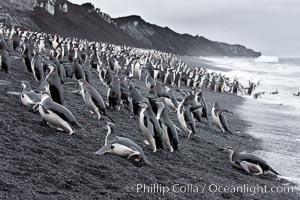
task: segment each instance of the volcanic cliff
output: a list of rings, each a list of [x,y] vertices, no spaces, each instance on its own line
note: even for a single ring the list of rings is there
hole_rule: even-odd
[[[166,27],[161,27],[157,25],[151,24],[145,21],[139,16],[131,16],[113,19],[107,14],[102,12],[99,8],[95,8],[91,3],[87,3],[80,5],[74,4],[65,0],[2,0],[0,3],[0,22],[10,25],[20,26],[28,29],[61,35],[65,37],[69,36],[71,37],[86,38],[90,40],[100,41],[124,45],[155,49],[180,55],[197,56],[218,56],[241,57],[258,57],[262,53],[251,50],[241,45],[232,45],[220,42],[213,41],[201,36],[194,36],[187,34],[180,34]]]

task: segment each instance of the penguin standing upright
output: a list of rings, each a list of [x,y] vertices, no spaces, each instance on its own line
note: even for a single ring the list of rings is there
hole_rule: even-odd
[[[56,65],[54,64],[46,64],[47,68],[51,69],[50,70],[48,74],[45,79],[49,84],[50,89],[50,93],[53,100],[54,101],[62,105],[64,104],[64,89],[58,74],[57,71]]]
[[[32,56],[30,48],[27,44],[23,44],[23,61],[25,65],[28,72],[31,73],[32,73],[31,63],[32,59]]]
[[[10,75],[11,75],[11,59],[8,52],[4,47],[2,50],[1,48],[0,61],[1,61],[0,66],[0,71],[2,71]]]
[[[153,124],[150,119],[146,111],[148,107],[148,104],[146,103],[140,103],[141,109],[139,115],[139,122],[141,130],[146,139],[149,143],[150,144],[152,149],[153,149],[153,152],[156,152],[157,150],[156,144],[154,136],[155,136],[154,133]]]
[[[167,133],[170,141],[170,143],[175,151],[179,150],[179,143],[178,134],[176,128],[174,124],[171,120],[168,114],[168,107],[167,107],[165,102],[163,98],[160,102],[158,101],[154,102],[158,104],[161,103],[165,104],[164,105],[162,110],[160,114],[159,121],[163,130]]]
[[[74,74],[76,79],[78,80],[82,79],[85,80],[85,75],[84,70],[80,63],[79,64],[79,60],[76,58],[73,59]]]
[[[121,93],[120,84],[118,76],[113,76],[112,81],[109,86],[109,88],[107,94],[107,98],[109,105],[109,107],[116,109],[117,106],[119,111],[120,107],[121,101]]]
[[[215,102],[213,105],[212,112],[211,110],[212,119],[212,123],[224,133],[227,131],[227,132],[231,133],[231,132],[228,128],[227,120],[225,116],[225,113],[231,113],[231,114],[233,113],[229,111],[224,109],[221,109],[218,102]]]
[[[90,85],[87,81],[83,80],[78,80],[78,84],[79,84],[81,88],[80,92],[86,105],[87,105],[91,112],[92,111],[97,117],[97,119],[101,119],[101,114],[105,116],[110,119],[108,120],[114,121],[108,116],[106,106],[101,96],[95,88]]]
[[[188,99],[186,95],[185,97],[179,105],[177,111],[177,116],[179,123],[181,127],[184,131],[188,132],[188,138],[190,138],[192,134],[196,135],[196,128],[193,116],[192,116],[191,112],[189,99]]]
[[[33,73],[34,77],[36,81],[36,82],[40,82],[44,80],[44,72],[42,63],[39,52],[38,53],[35,49],[33,52],[34,52],[34,56],[32,57],[31,64],[31,69]]]

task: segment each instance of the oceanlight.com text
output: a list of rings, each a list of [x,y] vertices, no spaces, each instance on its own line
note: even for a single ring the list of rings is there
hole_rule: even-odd
[[[165,195],[169,193],[243,193],[251,195],[261,194],[276,193],[293,193],[295,190],[295,188],[291,186],[281,186],[253,185],[245,184],[233,186],[229,185],[207,184],[175,184],[171,185],[153,184],[137,184],[131,187],[130,187],[132,191],[137,193],[154,194],[158,194]]]

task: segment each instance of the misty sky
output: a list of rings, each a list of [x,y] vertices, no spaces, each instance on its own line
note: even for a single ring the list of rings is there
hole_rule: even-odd
[[[140,15],[145,21],[165,27],[165,25],[177,32],[182,33],[188,33],[194,35],[198,34],[206,37],[212,40],[216,40],[233,44],[241,44],[267,55],[273,55],[283,57],[300,57],[300,28],[299,24],[300,16],[300,0],[143,0],[69,0],[80,5],[85,2],[91,2],[103,12],[107,13],[114,17],[133,15]]]

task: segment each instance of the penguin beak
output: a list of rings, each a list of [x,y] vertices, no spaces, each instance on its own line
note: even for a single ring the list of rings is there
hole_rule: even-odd
[[[225,148],[218,148],[219,151],[224,152],[225,150]]]
[[[235,114],[233,112],[226,110],[226,112],[230,114]]]
[[[162,100],[159,98],[155,98],[157,99],[151,99],[155,102],[153,103],[158,103]]]

